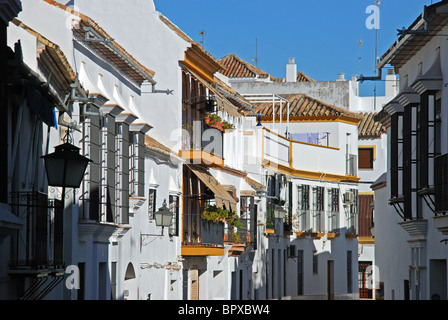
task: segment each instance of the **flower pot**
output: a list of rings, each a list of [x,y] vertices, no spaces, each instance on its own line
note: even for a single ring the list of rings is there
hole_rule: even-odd
[[[209,125],[210,123],[210,117],[204,117],[204,120],[205,124]]]

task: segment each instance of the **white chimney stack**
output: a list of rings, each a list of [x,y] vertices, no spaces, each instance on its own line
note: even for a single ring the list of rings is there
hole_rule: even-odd
[[[297,66],[295,63],[295,58],[289,58],[288,61],[288,63],[286,67],[286,82],[296,82],[297,80]]]
[[[338,77],[337,81],[345,81],[345,73],[338,73]]]
[[[396,96],[398,92],[397,87],[398,89],[397,77],[394,71],[394,69],[388,69],[388,72],[385,78],[385,96],[392,97]]]

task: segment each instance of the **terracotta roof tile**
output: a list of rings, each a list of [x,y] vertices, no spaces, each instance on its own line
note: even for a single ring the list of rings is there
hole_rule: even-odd
[[[288,95],[282,96],[289,101],[289,117],[291,118],[320,117],[339,117],[343,116],[355,120],[360,120],[362,119],[361,115],[354,113],[342,108],[334,106],[303,94],[299,94],[295,95]],[[272,119],[273,113],[272,102],[266,103],[258,103],[254,105],[254,112],[256,113],[261,112],[264,119]],[[282,112],[282,117],[287,118],[287,110],[286,103],[283,103]],[[279,119],[280,113],[280,108],[278,103],[275,108],[275,117]]]
[[[233,78],[254,78],[258,76],[260,78],[266,78],[271,76],[267,73],[249,63],[238,57],[234,54],[229,54],[218,61],[222,64],[224,68],[221,73],[228,77]]]
[[[273,76],[240,58],[235,54],[229,54],[219,60],[224,68],[221,73],[230,78],[253,78],[257,77],[263,79],[267,78],[269,77],[271,81],[276,82],[284,82],[287,80],[284,78],[278,78]],[[315,82],[315,80],[301,72],[297,72],[297,82]]]
[[[386,132],[385,128],[381,123],[381,122],[375,120],[375,116],[376,117],[378,113],[376,111],[375,113],[371,112],[371,113],[366,112],[364,113],[359,113],[362,117],[362,119],[358,126],[358,137],[361,139],[366,139],[377,138],[381,137],[382,134]]]
[[[88,44],[95,50],[106,57],[109,61],[136,83],[140,84],[145,80],[149,80],[154,77],[155,72],[144,66],[131,55],[121,46],[116,41],[112,40],[112,37],[91,18],[54,0],[42,0],[49,4],[59,8],[80,18],[80,25],[73,29],[75,35],[80,39],[84,39],[86,31],[82,28],[86,27],[90,27],[102,37],[105,39],[111,40],[109,45],[99,42],[92,41]]]
[[[157,151],[164,154],[169,155],[173,154],[172,150],[161,143],[159,142],[155,139],[147,135],[145,135],[145,145],[147,148],[152,150]]]
[[[297,82],[316,82],[315,80],[310,77],[306,75],[302,72],[298,72],[297,75]]]
[[[39,49],[38,57],[39,61],[49,61],[49,65],[54,69],[51,72],[58,70],[58,74],[62,75],[59,79],[64,80],[59,84],[65,87],[64,93],[67,94],[70,89],[70,84],[76,79],[76,74],[65,55],[58,45],[44,37],[43,35],[37,32],[16,18],[12,19],[12,23],[21,28],[25,30],[29,33],[36,37],[39,42],[43,44],[43,47]]]

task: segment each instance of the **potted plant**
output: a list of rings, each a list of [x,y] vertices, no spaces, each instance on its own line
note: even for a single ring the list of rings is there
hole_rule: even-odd
[[[238,228],[242,228],[242,224],[238,215],[225,209],[219,208],[215,205],[212,205],[206,204],[201,216],[203,220],[215,222],[215,223],[220,222],[225,222],[231,226]]]
[[[222,209],[223,208],[219,208],[215,205],[211,205],[207,204],[206,205],[203,212],[201,216],[203,220],[215,222],[215,223],[220,222],[224,222],[228,216],[229,213],[228,210]]]
[[[234,130],[234,125],[226,121],[223,121],[223,128],[225,131],[226,132],[230,132]]]
[[[217,114],[211,113],[208,114],[210,118],[210,125],[214,125],[221,122],[221,116],[220,118]]]
[[[211,120],[211,113],[209,112],[204,115],[204,120],[205,124],[209,125]]]

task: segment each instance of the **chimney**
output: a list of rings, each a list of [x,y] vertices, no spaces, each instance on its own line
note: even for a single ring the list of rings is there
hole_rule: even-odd
[[[397,78],[393,68],[389,69],[388,68],[388,72],[385,78],[385,96],[389,97],[393,97],[397,95],[397,89],[398,87]]]
[[[338,77],[337,81],[345,81],[345,73],[338,73]]]
[[[296,82],[297,80],[297,66],[295,63],[295,58],[289,58],[288,61],[288,63],[286,67],[286,82]]]

